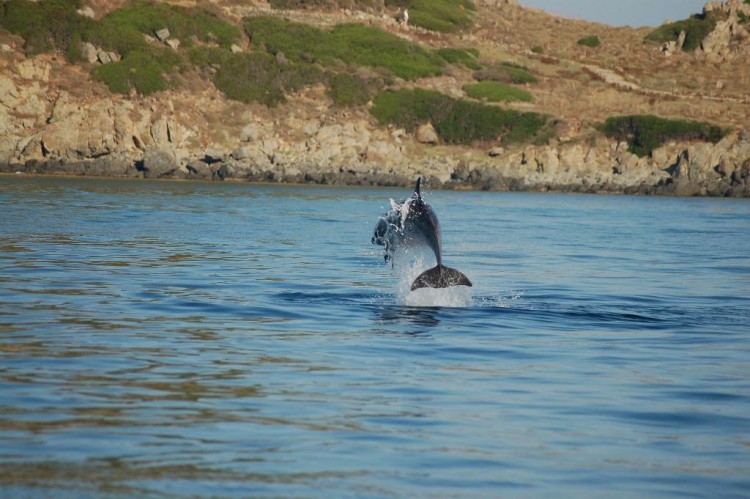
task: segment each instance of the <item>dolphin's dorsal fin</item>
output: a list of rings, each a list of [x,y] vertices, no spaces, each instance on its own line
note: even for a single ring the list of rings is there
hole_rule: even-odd
[[[422,178],[421,176],[417,179],[415,187],[414,194],[416,194],[417,198],[421,198],[421,184]]]

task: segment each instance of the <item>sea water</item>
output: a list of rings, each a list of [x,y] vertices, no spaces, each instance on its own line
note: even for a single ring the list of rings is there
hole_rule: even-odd
[[[410,279],[433,264],[428,253],[404,266],[388,266],[370,239],[377,217],[389,208],[389,197],[406,198],[410,190],[20,177],[0,177],[0,496],[17,497],[748,497],[750,486],[750,200],[461,192],[425,190],[442,223],[444,263],[465,273],[475,283],[473,288],[409,291]]]

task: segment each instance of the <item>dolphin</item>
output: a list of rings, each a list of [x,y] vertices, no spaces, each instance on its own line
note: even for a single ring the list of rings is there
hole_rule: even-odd
[[[438,219],[432,207],[423,201],[421,194],[421,186],[422,178],[418,177],[413,194],[407,199],[399,203],[391,199],[391,209],[380,218],[375,228],[371,242],[378,245],[384,246],[386,261],[390,261],[396,248],[400,246],[424,245],[432,250],[436,258],[436,266],[429,269],[418,276],[411,285],[411,290],[428,287],[433,288],[443,288],[460,285],[473,286],[472,282],[461,271],[442,265],[442,252],[441,231]]]

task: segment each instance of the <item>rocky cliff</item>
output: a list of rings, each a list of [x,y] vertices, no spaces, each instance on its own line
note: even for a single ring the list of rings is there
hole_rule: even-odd
[[[405,37],[437,46],[459,43],[476,45],[492,58],[520,60],[535,66],[542,79],[533,104],[515,104],[519,108],[534,106],[552,116],[552,134],[541,143],[505,145],[481,142],[470,146],[444,145],[428,123],[413,134],[397,127],[379,125],[365,106],[344,109],[333,105],[322,86],[309,86],[292,94],[285,104],[272,108],[230,100],[210,84],[200,81],[188,82],[180,88],[147,96],[114,94],[90,78],[83,66],[70,64],[58,54],[24,55],[22,39],[6,34],[0,37],[0,172],[179,179],[333,183],[372,185],[409,184],[416,175],[424,175],[447,188],[475,188],[499,190],[554,190],[657,194],[750,196],[750,138],[745,131],[750,114],[748,87],[720,89],[708,82],[705,89],[666,89],[648,75],[640,72],[627,53],[618,59],[576,48],[540,54],[527,48],[535,39],[523,42],[511,37],[507,22],[578,26],[571,37],[596,29],[606,36],[642,38],[642,33],[559,19],[503,1],[479,2],[480,20],[472,32],[448,36],[386,23]],[[571,93],[585,99],[585,93],[613,95],[607,106],[622,109],[682,105],[681,109],[703,106],[732,131],[717,143],[688,141],[668,142],[643,158],[631,153],[627,143],[606,138],[594,125],[602,110],[576,110],[582,103],[565,103]],[[461,96],[465,72],[453,68],[447,75],[420,80],[417,84]],[[644,60],[662,57],[658,47],[637,47]],[[698,68],[698,56],[685,55],[676,68]],[[598,70],[633,85],[615,85],[595,75]],[[336,12],[344,20],[371,19],[364,14]],[[741,53],[732,64],[745,63]]]

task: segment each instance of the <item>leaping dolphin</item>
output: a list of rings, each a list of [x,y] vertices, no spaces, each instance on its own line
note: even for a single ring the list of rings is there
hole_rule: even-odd
[[[391,260],[394,251],[398,246],[425,245],[431,249],[435,254],[437,265],[420,274],[411,285],[411,290],[428,287],[435,288],[443,288],[460,285],[472,286],[472,282],[462,273],[455,269],[442,265],[442,249],[440,224],[434,210],[421,198],[421,176],[416,181],[414,192],[411,197],[399,203],[391,199],[391,209],[380,218],[374,232],[371,243],[384,246],[386,262]]]

